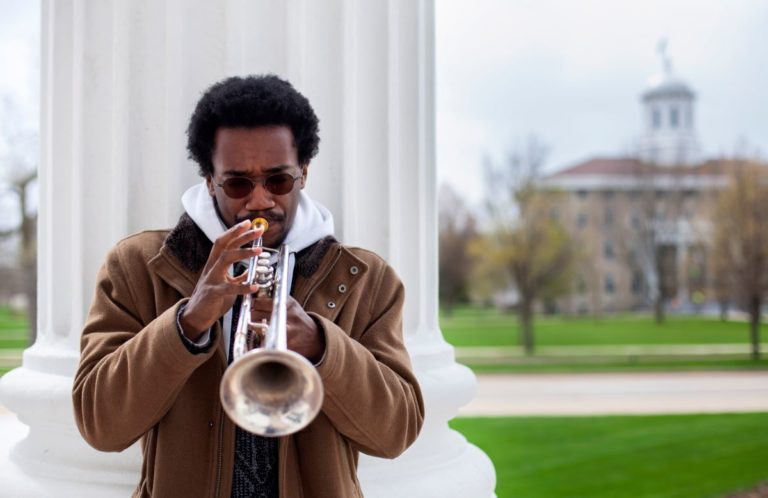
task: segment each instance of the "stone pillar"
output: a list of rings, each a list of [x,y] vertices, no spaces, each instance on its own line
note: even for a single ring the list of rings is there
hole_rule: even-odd
[[[342,180],[341,210],[344,242],[375,250],[394,266],[404,281],[407,296],[404,323],[406,339],[425,398],[427,418],[421,437],[407,452],[395,461],[361,456],[359,476],[367,498],[412,497],[492,497],[495,481],[494,471],[489,458],[446,424],[474,395],[475,379],[470,370],[455,362],[453,348],[444,341],[438,325],[438,267],[435,153],[434,63],[433,2],[408,0],[387,2],[348,2],[346,16],[350,43],[345,47],[343,121],[340,139],[343,149],[341,160],[332,163]]]
[[[433,9],[432,0],[353,1],[185,0],[106,0],[44,0],[39,241],[39,318],[37,342],[24,353],[23,366],[5,375],[0,384],[1,401],[30,429],[15,436],[18,441],[6,459],[0,458],[0,483],[13,497],[124,497],[137,482],[140,456],[136,446],[120,454],[103,454],[91,449],[81,440],[74,425],[70,397],[72,379],[77,363],[79,334],[91,299],[95,275],[107,251],[119,238],[139,230],[172,226],[181,212],[180,194],[198,179],[195,166],[186,159],[184,130],[195,102],[205,87],[227,75],[272,72],[288,79],[311,100],[321,120],[321,153],[309,168],[309,192],[334,212],[342,241],[374,249],[393,263],[407,286],[405,334],[427,402],[427,421],[421,438],[400,459],[389,461],[367,458],[361,461],[360,479],[367,496],[492,497],[495,477],[489,459],[446,425],[473,393],[474,376],[455,362],[452,348],[443,341],[437,322],[437,263],[434,152]]]

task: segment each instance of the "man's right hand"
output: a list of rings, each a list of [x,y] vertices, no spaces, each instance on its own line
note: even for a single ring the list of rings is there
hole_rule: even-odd
[[[195,341],[232,307],[238,295],[256,292],[258,285],[249,286],[243,285],[247,278],[247,272],[233,278],[229,273],[229,269],[234,263],[260,253],[262,248],[242,248],[255,240],[263,233],[263,229],[253,230],[251,223],[247,220],[233,226],[216,239],[205,266],[187,305],[180,318],[180,324],[183,332],[188,339]]]

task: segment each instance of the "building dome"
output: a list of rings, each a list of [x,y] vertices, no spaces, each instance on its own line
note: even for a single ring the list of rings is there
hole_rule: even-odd
[[[676,76],[672,69],[672,62],[666,51],[666,41],[662,40],[659,45],[659,53],[661,61],[661,72],[650,78],[641,96],[643,109],[644,131],[640,145],[640,156],[642,160],[664,166],[678,166],[694,164],[699,158],[699,147],[694,124],[694,110],[696,95],[688,84]]]
[[[647,88],[642,95],[643,101],[654,100],[658,98],[695,98],[695,94],[686,82],[667,72],[666,74],[654,76],[648,80]]]

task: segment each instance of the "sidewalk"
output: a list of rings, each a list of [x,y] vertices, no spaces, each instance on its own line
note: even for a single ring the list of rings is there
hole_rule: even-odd
[[[543,374],[499,374],[478,376],[478,392],[474,399],[459,411],[459,416],[553,415],[673,414],[682,413],[768,412],[768,371],[736,372],[723,371],[719,372],[668,372]]]
[[[596,357],[600,358],[615,357],[689,357],[712,356],[746,356],[750,354],[750,346],[744,342],[734,344],[683,344],[661,345],[581,345],[559,346],[540,346],[536,348],[536,357],[527,357],[522,347],[516,346],[475,347],[459,347],[455,348],[457,359],[461,361],[471,361],[475,362],[494,361],[508,359],[523,360],[527,362],[534,362],[543,360],[547,358],[585,358]]]
[[[661,414],[690,413],[768,412],[768,371],[711,371],[707,372],[667,372],[536,374],[490,374],[478,376],[478,391],[474,399],[459,410],[459,416],[554,415]],[[4,426],[18,425],[15,415],[0,405],[0,435]]]

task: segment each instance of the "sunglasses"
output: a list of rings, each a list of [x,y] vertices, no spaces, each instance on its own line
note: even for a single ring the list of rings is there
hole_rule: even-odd
[[[267,177],[259,181],[246,177],[231,177],[216,185],[222,188],[227,196],[234,199],[239,199],[248,196],[255,189],[257,184],[261,184],[268,192],[274,195],[286,195],[292,191],[296,181],[303,177],[301,176],[294,177],[287,173],[279,173]]]

